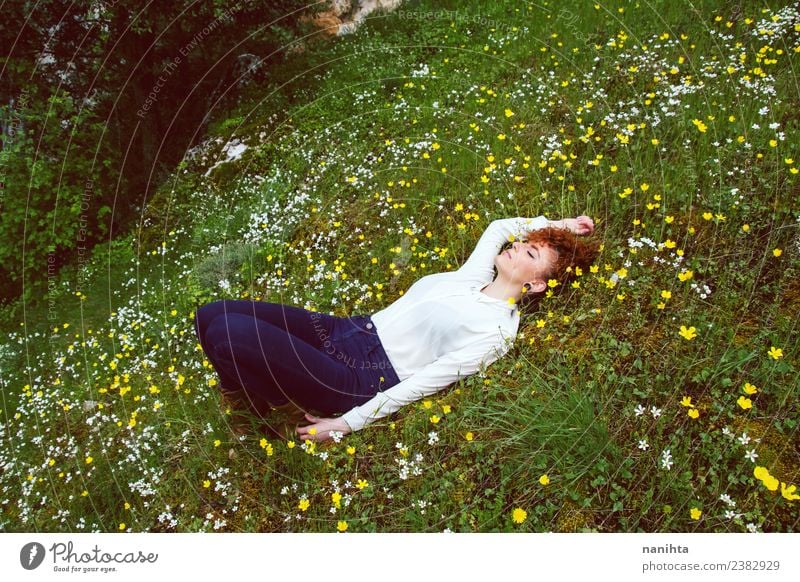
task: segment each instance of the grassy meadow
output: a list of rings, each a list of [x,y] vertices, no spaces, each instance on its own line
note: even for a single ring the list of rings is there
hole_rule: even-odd
[[[799,131],[800,11],[787,2],[605,2],[422,1],[370,17],[352,36],[310,39],[260,86],[250,86],[235,111],[218,111],[207,141],[191,151],[143,209],[139,228],[98,247],[48,280],[30,304],[10,303],[0,313],[4,341],[0,347],[0,529],[4,531],[239,532],[782,532],[797,531],[800,518],[800,338]],[[336,442],[309,443],[235,433],[215,387],[218,378],[198,345],[192,322],[197,306],[222,298],[257,298],[342,315],[378,312],[424,275],[459,268],[491,219],[542,214],[552,219],[589,214],[603,243],[601,257],[571,288],[543,300],[538,311],[523,314],[514,348],[489,368]],[[226,162],[233,139],[247,146],[241,156]]]

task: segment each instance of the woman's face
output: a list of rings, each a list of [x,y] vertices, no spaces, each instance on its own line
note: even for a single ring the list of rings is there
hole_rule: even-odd
[[[515,241],[510,248],[502,252],[494,259],[498,272],[498,277],[507,282],[521,285],[528,283],[542,282],[546,283],[558,258],[557,252],[551,247],[544,243],[529,243],[521,241]],[[544,290],[534,288],[535,291]]]

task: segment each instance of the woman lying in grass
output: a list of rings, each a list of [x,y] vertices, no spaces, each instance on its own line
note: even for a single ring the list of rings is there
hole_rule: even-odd
[[[489,224],[467,261],[458,270],[421,277],[401,297],[376,314],[338,317],[277,303],[237,300],[214,301],[197,309],[195,327],[202,346],[220,377],[222,393],[245,398],[258,413],[271,409],[293,409],[304,415],[309,424],[295,428],[302,440],[322,441],[356,431],[414,401],[433,394],[499,359],[509,350],[519,328],[519,309],[545,295],[552,279],[558,283],[556,290],[565,288],[575,275],[575,266],[586,271],[597,255],[597,245],[578,239],[576,235],[590,235],[595,228],[589,216],[553,221],[542,217],[498,219]]]

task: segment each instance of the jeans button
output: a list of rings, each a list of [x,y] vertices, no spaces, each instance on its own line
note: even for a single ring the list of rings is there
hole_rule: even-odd
[[[367,329],[371,329],[373,328],[373,324],[371,323],[367,323],[366,326]]]

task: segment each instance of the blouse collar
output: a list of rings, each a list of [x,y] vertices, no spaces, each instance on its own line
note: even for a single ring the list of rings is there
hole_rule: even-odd
[[[491,282],[478,284],[472,287],[473,291],[477,294],[478,301],[481,302],[495,305],[508,311],[510,316],[513,316],[516,311],[518,311],[518,305],[509,303],[508,301],[499,299],[489,296],[481,291],[485,287]]]

